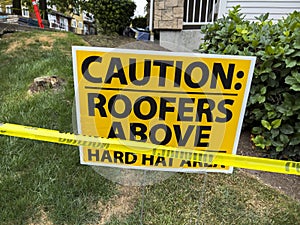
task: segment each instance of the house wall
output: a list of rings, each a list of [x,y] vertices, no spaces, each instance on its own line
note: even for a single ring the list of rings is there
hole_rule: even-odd
[[[6,12],[6,7],[7,5],[11,5],[12,7],[13,3],[13,0],[0,0],[0,13],[5,14]],[[23,8],[27,8],[27,9],[29,8],[25,6],[27,5],[23,3],[25,2],[21,0],[21,9],[23,12]],[[28,17],[29,17],[29,15],[25,14],[27,15],[23,15],[21,16]]]
[[[74,20],[76,21],[76,27],[73,27],[74,31],[74,33],[81,34],[83,34],[83,18],[82,14],[78,15],[74,14],[70,14],[70,15],[73,19]]]
[[[194,50],[199,49],[200,42],[204,35],[202,34],[200,30],[191,30],[171,31],[163,30],[161,31],[160,32],[160,45],[163,47],[172,51],[181,52],[191,52]]]
[[[0,0],[0,4],[1,10],[0,12],[3,14],[6,14],[6,5],[12,5],[12,0]]]
[[[245,15],[245,19],[252,21],[256,20],[255,17],[259,17],[262,14],[269,13],[269,19],[278,20],[290,13],[296,10],[296,11],[300,11],[300,1],[298,0],[230,0],[224,1],[222,0],[220,3],[219,12],[218,16],[219,18],[228,13],[228,10],[232,9],[233,6],[240,5],[241,7],[241,12]]]
[[[204,35],[198,30],[183,30],[184,0],[154,0],[154,29],[159,30],[160,34],[160,44],[161,46],[173,51],[181,51],[190,52],[199,48],[201,40]],[[296,11],[300,11],[300,0],[220,0],[219,5],[218,17],[220,18],[227,14],[230,9],[234,6],[239,5],[241,6],[241,12],[245,15],[245,19],[252,21],[256,20],[255,17],[259,17],[260,15],[269,12],[269,19],[277,20],[296,10]]]
[[[154,0],[154,29],[160,30],[160,45],[165,48],[174,51],[189,52],[199,47],[200,39],[200,31],[192,30],[183,30],[184,3],[184,0]]]
[[[154,29],[175,30],[181,30],[183,27],[183,16],[184,4],[184,0],[155,0],[154,3]]]

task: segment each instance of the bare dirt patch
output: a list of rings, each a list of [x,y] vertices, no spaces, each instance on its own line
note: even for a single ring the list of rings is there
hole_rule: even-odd
[[[53,44],[55,40],[53,37],[47,36],[40,36],[38,39],[39,42],[42,43],[41,49],[42,47],[45,50],[49,50],[53,48]]]
[[[63,32],[60,33],[56,32],[58,33],[53,33],[52,32],[51,37],[53,37],[66,38],[67,37],[67,33],[61,33]]]
[[[274,173],[261,171],[242,169],[244,171],[256,178],[265,184],[280,191],[280,192],[285,194],[291,197],[296,200],[300,201],[300,177],[296,175],[290,175]],[[263,153],[255,149],[252,144],[251,141],[250,133],[246,131],[242,132],[239,143],[238,150],[238,154],[248,156],[260,157],[264,157]]]
[[[54,38],[54,35],[49,36],[43,35],[38,37],[34,36],[33,36],[29,39],[27,39],[23,41],[15,41],[11,43],[5,52],[6,54],[11,53],[15,51],[20,48],[25,48],[32,44],[33,44],[36,42],[41,43],[41,48],[45,50],[51,50],[55,41],[55,37],[63,37],[67,35],[63,33],[63,34],[58,33]]]
[[[14,41],[16,42],[12,42],[9,46],[5,52],[6,53],[8,54],[9,53],[13,52],[17,49],[21,47],[22,47],[22,42],[18,41]]]
[[[41,36],[37,39],[41,42],[45,42],[52,43],[54,42],[54,39],[51,37],[47,36]]]
[[[26,39],[25,42],[26,47],[27,46],[35,42],[34,41],[33,39]]]
[[[99,201],[97,205],[97,207],[101,215],[101,218],[98,224],[99,225],[103,225],[110,221],[110,219],[114,217],[115,218],[119,219],[133,212],[136,202],[139,197],[139,188],[137,187],[131,187],[119,186],[118,191],[119,189],[119,194],[110,199],[107,203],[106,203]]]
[[[41,209],[37,216],[35,217],[37,218],[33,218],[29,220],[28,225],[53,225],[53,221],[52,223],[48,217],[47,213],[42,209]]]

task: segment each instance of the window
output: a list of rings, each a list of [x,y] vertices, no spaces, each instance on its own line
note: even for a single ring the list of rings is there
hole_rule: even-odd
[[[74,18],[71,23],[71,26],[74,28],[78,27],[77,26],[77,22]]]
[[[84,23],[80,22],[79,21],[78,26],[81,30],[83,28],[83,24]]]
[[[2,6],[0,4],[0,13],[2,13]]]
[[[50,28],[58,28],[59,26],[57,22],[57,18],[56,15],[54,15],[50,13],[48,13],[48,17],[49,25]]]
[[[29,9],[25,7],[22,7],[22,16],[24,17],[28,17],[29,19]]]
[[[6,5],[6,14],[12,14],[12,5]]]
[[[64,21],[61,17],[60,22],[60,27],[63,31],[65,28],[65,26]]]
[[[184,25],[202,25],[206,24],[213,23],[217,14],[217,9],[219,1],[220,0],[185,0],[184,5]]]

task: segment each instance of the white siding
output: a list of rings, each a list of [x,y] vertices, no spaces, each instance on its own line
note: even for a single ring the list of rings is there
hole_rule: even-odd
[[[241,7],[241,13],[242,13],[246,16],[245,18],[249,20],[255,20],[255,17],[257,17],[265,13],[269,13],[269,19],[272,19],[277,20],[296,10],[296,11],[300,11],[300,0],[260,0],[262,1],[256,0],[221,0],[220,2],[219,17],[218,15],[219,18],[228,13],[228,10],[232,9],[233,6],[240,5]]]

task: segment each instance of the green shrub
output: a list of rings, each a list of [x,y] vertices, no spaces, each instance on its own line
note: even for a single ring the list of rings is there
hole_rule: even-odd
[[[116,32],[122,34],[125,27],[130,25],[131,18],[134,14],[136,8],[136,4],[131,0],[95,0],[91,1],[85,1],[82,8],[93,14],[97,22],[97,25],[101,32],[106,33],[111,33]]]
[[[138,28],[146,28],[147,26],[147,18],[145,17],[140,16],[135,18],[132,20],[132,26]]]
[[[268,14],[261,15],[256,22],[245,21],[244,16],[240,12],[240,6],[234,8],[230,11],[228,16],[218,20],[213,24],[208,25],[202,28],[202,32],[205,34],[204,43],[200,45],[199,51],[203,53],[210,53],[239,55],[256,56],[257,58],[249,99],[247,105],[247,109],[244,121],[244,126],[251,127],[252,133],[252,140],[255,145],[261,149],[265,149],[269,156],[284,159],[290,158],[296,160],[300,160],[300,49],[300,12],[294,12],[289,14],[287,18],[280,20],[276,23],[268,19]]]

